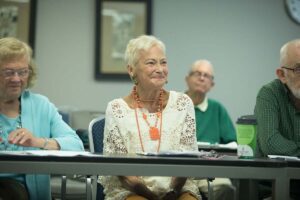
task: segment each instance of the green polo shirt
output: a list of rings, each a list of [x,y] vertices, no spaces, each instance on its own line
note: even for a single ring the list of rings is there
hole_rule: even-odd
[[[217,143],[221,144],[225,144],[236,140],[236,133],[235,128],[224,106],[223,106],[218,102],[212,99],[207,99],[207,107],[201,110],[201,107],[195,106],[196,125],[197,141],[206,142],[213,144]]]
[[[261,88],[257,96],[255,108],[254,112],[257,119],[257,143],[256,154],[259,158],[261,156],[274,155],[279,155],[300,156],[300,112],[296,110],[294,105],[289,97],[290,92],[285,85],[281,83],[280,79],[276,79]]]

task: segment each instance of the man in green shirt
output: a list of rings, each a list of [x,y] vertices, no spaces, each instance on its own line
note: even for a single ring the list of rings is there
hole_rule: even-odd
[[[267,84],[261,88],[257,96],[255,108],[255,115],[257,119],[257,150],[256,155],[259,157],[265,157],[272,154],[275,155],[300,156],[300,39],[297,39],[284,44],[280,51],[280,67],[276,69],[276,74],[278,78]],[[292,193],[300,190],[299,180],[295,181],[291,181],[291,197],[298,199],[300,199],[299,191],[297,194]],[[295,186],[296,190],[292,191]]]
[[[225,108],[222,104],[215,100],[209,98],[208,99],[206,95],[214,85],[214,80],[213,67],[211,63],[207,60],[197,60],[193,65],[190,72],[186,77],[186,82],[189,89],[185,92],[192,100],[195,106],[196,126],[197,142],[207,142],[213,144],[226,144],[232,142],[236,144],[236,134],[234,126]],[[214,192],[213,199],[234,199],[234,188],[231,183],[230,179],[224,178],[216,178],[212,183]],[[205,180],[200,180],[198,184],[200,191],[207,195],[207,184]]]
[[[274,80],[261,88],[257,96],[255,111],[258,124],[257,147],[258,152],[257,153],[258,156],[266,156],[270,154],[294,156],[300,156],[300,39],[289,42],[282,47],[280,53],[280,67],[276,71],[278,79]]]
[[[197,141],[204,142],[208,142],[212,144],[218,143],[219,144],[225,144],[236,141],[236,132],[233,124],[228,113],[223,105],[217,101],[206,97],[207,93],[211,90],[214,85],[214,81],[213,68],[212,64],[207,60],[199,60],[194,63],[190,72],[186,79],[188,87],[188,91],[185,92],[192,100],[195,106],[196,124]]]

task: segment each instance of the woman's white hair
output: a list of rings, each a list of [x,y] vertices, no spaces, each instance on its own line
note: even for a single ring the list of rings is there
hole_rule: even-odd
[[[133,67],[135,67],[140,57],[142,50],[146,51],[150,49],[151,47],[156,46],[160,47],[163,51],[165,55],[165,53],[166,49],[164,43],[155,37],[150,35],[142,35],[134,39],[131,39],[127,45],[127,47],[125,53],[125,57],[124,57],[126,65],[128,66],[129,65]]]
[[[214,68],[212,64],[209,60],[203,59],[198,59],[200,60],[196,60],[192,65],[190,72],[191,72],[195,71],[198,67],[200,65],[204,64],[210,67],[211,71],[212,74],[210,75],[214,75]]]

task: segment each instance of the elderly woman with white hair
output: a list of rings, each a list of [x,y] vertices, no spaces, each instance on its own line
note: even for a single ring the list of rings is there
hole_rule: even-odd
[[[107,106],[106,115],[106,121],[104,133],[104,154],[132,154],[138,152],[150,152],[154,153],[173,150],[180,151],[198,151],[195,130],[195,117],[193,103],[187,95],[173,91],[168,91],[164,89],[168,76],[168,68],[167,59],[165,53],[165,45],[159,40],[153,36],[143,35],[129,41],[125,54],[125,59],[129,76],[134,84],[131,92],[125,97],[112,100]],[[154,176],[150,177],[140,176],[120,176],[118,177],[111,176],[107,177],[100,177],[99,180],[104,187],[105,199],[118,200],[122,199],[131,200],[156,200],[160,199],[167,200],[191,200],[200,199],[198,188],[189,178],[177,177],[160,177]]]

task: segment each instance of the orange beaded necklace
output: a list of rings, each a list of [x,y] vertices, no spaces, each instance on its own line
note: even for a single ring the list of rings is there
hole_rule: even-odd
[[[143,112],[142,113],[143,118],[146,124],[148,125],[149,129],[149,133],[151,140],[159,140],[158,146],[157,148],[157,152],[159,152],[161,140],[162,120],[162,100],[163,90],[161,90],[160,93],[158,101],[158,109],[156,113],[156,120],[154,126],[151,126],[147,118],[148,118],[147,114]],[[135,115],[138,131],[141,147],[143,152],[144,152],[144,148],[142,140],[141,134],[138,117],[137,112],[137,108],[143,108],[141,101],[137,93],[137,89],[136,86],[134,86],[132,94],[135,101],[135,105],[134,107],[135,111]],[[160,118],[160,126],[158,130],[158,122]],[[154,100],[143,100],[144,102],[149,101],[156,101]]]

